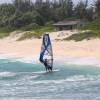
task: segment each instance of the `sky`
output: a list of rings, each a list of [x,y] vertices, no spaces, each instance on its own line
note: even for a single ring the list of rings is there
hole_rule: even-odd
[[[8,3],[12,1],[13,0],[0,0],[0,3]],[[89,5],[93,4],[96,0],[87,0],[89,1]],[[81,1],[85,1],[83,0],[73,0],[74,3],[77,4],[77,2]]]

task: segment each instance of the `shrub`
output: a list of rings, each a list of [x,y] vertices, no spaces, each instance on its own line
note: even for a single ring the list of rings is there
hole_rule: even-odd
[[[51,25],[55,22],[52,21],[50,21],[46,23],[45,26],[53,26]]]
[[[40,38],[40,35],[37,33],[33,31],[33,32],[28,31],[24,33],[17,41],[20,41],[25,39],[29,39],[33,37],[36,38]]]
[[[83,30],[100,30],[100,18],[97,18],[97,19],[93,21],[86,24],[86,25],[80,28]]]
[[[98,37],[97,33],[96,33],[92,31],[88,31],[90,32],[86,32],[74,34],[69,37],[64,39],[65,40],[70,40],[81,41],[85,39],[90,40],[91,38],[95,38]]]
[[[20,30],[26,31],[30,31],[36,29],[40,27],[39,25],[35,23],[30,23],[32,24],[26,25],[26,26],[21,28]]]

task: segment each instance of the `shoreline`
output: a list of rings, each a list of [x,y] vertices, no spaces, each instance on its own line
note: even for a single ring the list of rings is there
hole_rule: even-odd
[[[68,57],[56,56],[58,57],[54,58],[54,63],[57,64],[61,64],[61,65],[66,64],[83,65],[86,65],[100,67],[100,59],[98,59],[94,57],[76,57],[66,56]],[[19,61],[20,62],[27,63],[40,64],[39,59],[38,61],[39,57],[35,55],[33,58],[33,56],[21,57],[15,57],[10,54],[0,54],[0,59],[8,59],[12,61],[16,61],[14,62]],[[62,61],[62,64],[61,63]]]
[[[52,41],[53,52],[55,61],[55,64],[57,61],[57,63],[61,62],[67,64],[72,64],[87,65],[100,66],[100,39],[93,39],[88,41],[86,40],[78,42],[70,41],[56,41],[54,37],[55,33],[50,33]],[[33,39],[20,41],[16,41],[16,36],[15,38],[11,37],[7,37],[7,38],[0,39],[0,59],[5,58],[9,59],[13,59],[24,62],[28,63],[39,63],[39,57],[42,41],[42,39]]]

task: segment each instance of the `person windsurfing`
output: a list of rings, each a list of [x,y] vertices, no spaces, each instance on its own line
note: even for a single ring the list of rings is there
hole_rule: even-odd
[[[46,71],[52,72],[50,71],[52,71],[52,67],[47,64],[49,63],[48,59],[46,59],[44,60],[44,64]]]
[[[45,33],[43,36],[42,44],[41,48],[40,57],[39,59],[42,64],[44,64],[46,71],[47,71],[51,72],[53,67],[53,54],[51,42],[50,38],[48,33]]]

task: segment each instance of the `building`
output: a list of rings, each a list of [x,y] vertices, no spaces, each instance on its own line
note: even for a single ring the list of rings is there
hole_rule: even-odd
[[[63,30],[68,30],[79,29],[77,28],[81,26],[85,23],[83,23],[84,21],[79,20],[81,19],[76,19],[74,20],[66,20],[60,21],[54,24],[53,25],[57,28],[55,29],[60,31]]]

